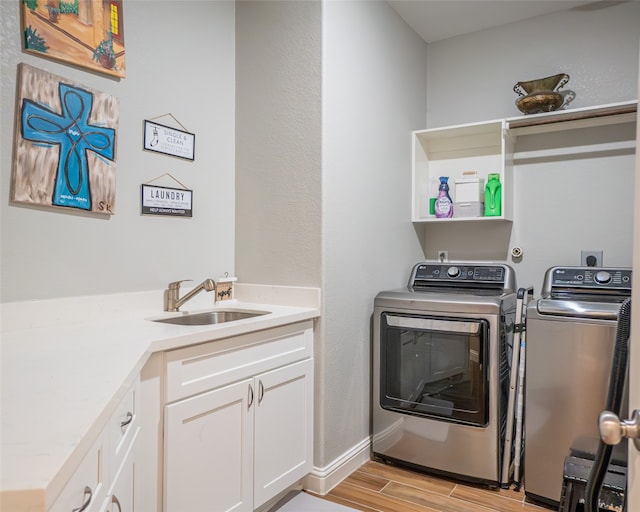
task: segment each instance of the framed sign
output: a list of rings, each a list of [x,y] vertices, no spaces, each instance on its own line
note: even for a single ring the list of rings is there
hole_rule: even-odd
[[[157,186],[146,184],[141,184],[141,214],[146,215],[177,216],[180,217],[192,217],[192,204],[193,194],[192,190]]]
[[[195,139],[195,134],[191,133],[171,127],[145,120],[144,123],[144,149],[173,156],[194,161]]]

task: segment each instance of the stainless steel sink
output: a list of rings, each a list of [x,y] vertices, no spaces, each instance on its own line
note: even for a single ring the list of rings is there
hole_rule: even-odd
[[[177,325],[188,325],[193,326],[210,325],[251,318],[270,313],[268,311],[228,310],[217,310],[211,311],[157,319],[151,320],[155,322],[166,323]]]

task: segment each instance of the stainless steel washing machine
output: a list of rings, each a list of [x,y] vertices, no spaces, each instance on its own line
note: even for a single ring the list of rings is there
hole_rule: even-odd
[[[407,288],[381,292],[374,298],[372,423],[372,451],[374,456],[419,469],[495,486],[499,486],[506,417],[509,381],[508,347],[512,343],[516,304],[516,285],[514,272],[509,266],[500,264],[423,262],[413,266]]]
[[[631,295],[631,268],[552,267],[546,272],[540,298],[528,304],[526,319],[527,341],[526,349],[525,420],[526,437],[524,463],[525,494],[532,499],[557,507],[561,498],[564,459],[576,443],[599,438],[598,417],[605,407],[620,303]]]

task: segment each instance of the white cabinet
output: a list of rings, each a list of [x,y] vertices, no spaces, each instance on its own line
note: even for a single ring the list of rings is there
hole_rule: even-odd
[[[463,125],[444,128],[415,131],[412,135],[413,159],[412,205],[412,222],[441,222],[483,220],[512,220],[512,186],[513,172],[510,164],[513,153],[513,142],[506,129],[506,120],[498,120],[489,122]],[[449,177],[450,194],[455,204],[455,180],[463,178],[465,172],[474,172],[486,184],[489,174],[499,174],[502,188],[501,202],[503,214],[492,217],[457,217],[454,204],[454,217],[445,219],[437,218],[429,213],[429,200],[438,194],[439,177]]]
[[[140,431],[137,409],[137,400],[140,381],[136,380],[130,388],[109,419],[106,425],[48,512],[70,512],[74,511],[93,512],[111,511],[116,512],[133,512],[134,481],[133,472],[136,461],[136,440]]]
[[[306,476],[312,468],[313,389],[312,322],[308,321],[168,352],[166,356],[166,396],[175,400],[165,406],[164,477],[164,512],[236,511],[252,511]]]
[[[165,482],[164,487],[166,511],[184,512],[204,510],[234,511],[238,512],[252,511],[253,411],[252,403],[255,394],[252,388],[252,381],[247,380],[216,389],[175,403],[166,407],[165,416]]]
[[[153,354],[105,422],[96,425],[100,433],[75,469],[72,475],[47,512],[126,512],[253,511],[275,499],[310,473],[313,462],[313,319]]]
[[[312,468],[313,436],[313,361],[308,359],[261,375],[254,380],[257,391],[255,404],[254,439],[254,508],[263,504],[276,495],[308,474]]]

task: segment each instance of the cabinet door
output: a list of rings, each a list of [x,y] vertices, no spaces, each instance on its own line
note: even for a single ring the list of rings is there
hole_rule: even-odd
[[[207,392],[166,406],[165,411],[164,467],[165,473],[164,512],[235,512],[252,511],[253,419],[253,378]]]
[[[134,467],[136,463],[136,437],[139,431],[135,431],[132,442],[124,456],[121,467],[117,471],[106,504],[103,510],[107,512],[134,512]]]
[[[255,415],[254,508],[258,507],[308,474],[312,468],[313,440],[313,361],[309,359],[261,375],[256,378],[257,397]]]

